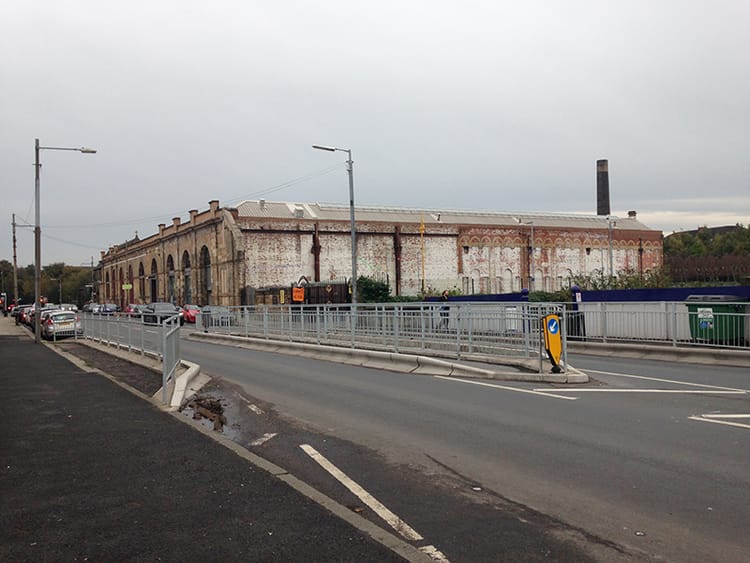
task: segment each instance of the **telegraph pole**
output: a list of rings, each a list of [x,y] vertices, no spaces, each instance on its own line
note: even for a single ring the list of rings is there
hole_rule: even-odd
[[[18,287],[17,264],[16,237],[16,229],[15,214],[12,214],[12,231],[13,253],[13,285],[14,291],[13,295],[14,299],[14,309],[18,304]]]

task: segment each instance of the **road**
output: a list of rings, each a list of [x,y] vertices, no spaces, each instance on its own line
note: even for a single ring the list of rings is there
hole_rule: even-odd
[[[570,363],[594,378],[589,385],[573,387],[469,380],[400,374],[193,341],[183,348],[185,359],[200,363],[204,371],[240,385],[244,394],[279,416],[274,420],[257,418],[252,425],[259,437],[274,435],[258,447],[305,480],[346,501],[350,494],[300,447],[305,440],[326,447],[331,463],[346,468],[347,475],[370,491],[376,490],[378,500],[433,543],[450,560],[563,558],[605,560],[667,559],[677,561],[750,560],[750,418],[737,416],[750,414],[750,373],[745,369],[573,356]],[[530,534],[549,544],[541,550],[519,543]],[[503,537],[500,530],[517,527],[519,521],[528,527]]]

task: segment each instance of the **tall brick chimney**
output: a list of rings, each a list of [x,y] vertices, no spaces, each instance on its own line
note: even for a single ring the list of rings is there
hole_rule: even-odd
[[[609,183],[608,170],[608,159],[597,160],[597,215],[602,215],[607,216],[611,214],[610,205]]]

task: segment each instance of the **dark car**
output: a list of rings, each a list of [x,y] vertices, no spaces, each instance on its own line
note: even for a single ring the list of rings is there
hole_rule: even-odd
[[[106,315],[113,315],[117,313],[120,309],[118,305],[111,303],[103,303],[100,307],[97,314]]]
[[[160,324],[164,321],[175,316],[179,316],[179,320],[181,327],[184,323],[184,319],[181,313],[181,309],[172,303],[166,302],[157,302],[146,305],[142,312],[142,316],[144,324]]]

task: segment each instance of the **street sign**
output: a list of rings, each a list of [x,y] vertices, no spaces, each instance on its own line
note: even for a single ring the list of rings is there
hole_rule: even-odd
[[[556,314],[550,314],[543,317],[543,331],[546,351],[553,367],[552,372],[559,373],[560,369],[559,364],[562,351],[562,345],[560,323],[560,317]]]

